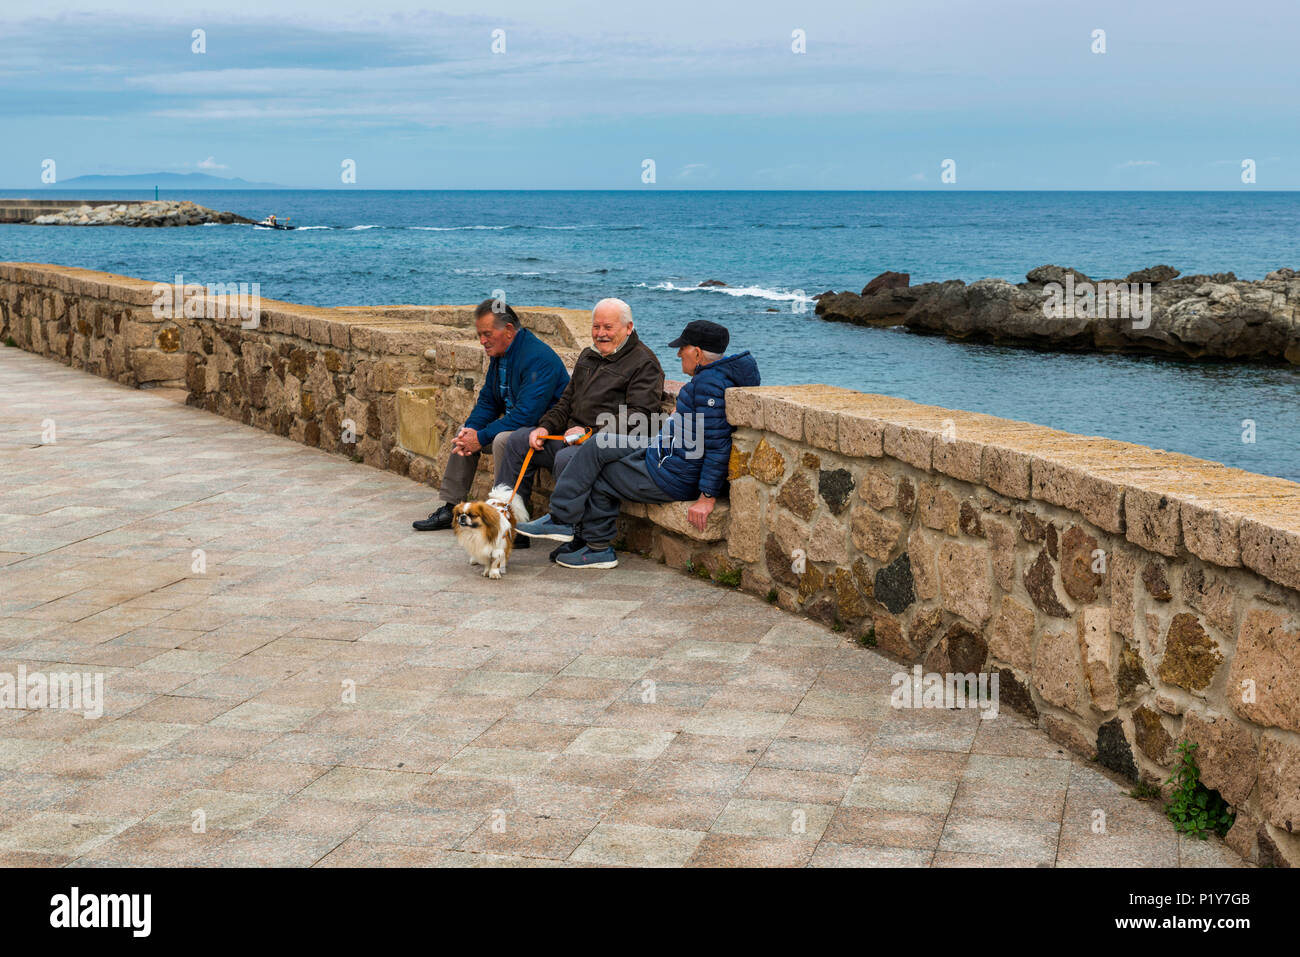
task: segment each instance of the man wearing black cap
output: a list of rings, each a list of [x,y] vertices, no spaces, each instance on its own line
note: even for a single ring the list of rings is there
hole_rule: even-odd
[[[582,446],[554,487],[548,514],[517,527],[523,535],[563,542],[572,542],[578,529],[586,545],[557,555],[557,564],[575,568],[613,568],[618,562],[612,547],[621,501],[656,503],[693,500],[687,519],[702,532],[727,479],[733,428],[725,418],[725,389],[760,385],[757,364],[748,351],[725,356],[730,334],[723,325],[696,319],[669,345],[676,348],[684,373],[691,378],[678,395],[675,411],[659,434],[647,443],[634,437],[599,434]]]

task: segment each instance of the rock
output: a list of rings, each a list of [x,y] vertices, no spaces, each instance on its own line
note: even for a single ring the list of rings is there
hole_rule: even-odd
[[[1032,646],[1035,621],[1034,612],[1009,595],[1003,595],[989,634],[989,651],[997,658],[1007,662],[1021,671],[1030,671],[1032,667]]]
[[[1158,560],[1153,560],[1146,563],[1142,571],[1142,581],[1148,593],[1158,601],[1167,602],[1172,598],[1168,578],[1164,564]]]
[[[785,458],[771,446],[765,438],[760,440],[749,459],[748,465],[749,473],[766,484],[773,485],[777,484],[784,475],[785,467]]]
[[[709,279],[699,283],[697,288],[722,287],[726,287],[729,285],[722,281],[714,279]]]
[[[988,646],[981,634],[976,630],[960,622],[955,622],[944,635],[943,642],[952,671],[963,674],[982,672],[988,656]]]
[[[915,601],[912,573],[908,554],[904,553],[888,565],[878,570],[875,576],[873,592],[875,599],[893,614],[900,614]]]
[[[816,508],[816,497],[804,474],[796,471],[781,489],[776,499],[776,503],[788,509],[806,521],[810,519]]]
[[[31,222],[38,225],[108,225],[145,227],[195,225],[209,223],[253,223],[253,220],[228,212],[222,212],[206,208],[191,202],[152,201],[143,203],[107,205],[96,207],[84,206],[38,217]]]
[[[1093,553],[1098,547],[1097,539],[1088,534],[1078,526],[1073,526],[1061,537],[1061,576],[1064,589],[1069,596],[1079,602],[1089,603],[1095,600],[1099,588],[1104,580],[1104,575],[1093,571],[1094,560]]]
[[[842,567],[836,569],[831,578],[831,586],[835,593],[837,617],[843,622],[853,621],[868,614],[868,608],[856,584],[855,577],[851,571]]]
[[[1032,695],[1027,685],[1020,681],[1012,670],[1000,667],[997,672],[999,681],[998,690],[999,707],[1009,708],[1026,716],[1036,722],[1040,714],[1033,701]]]
[[[1188,613],[1179,613],[1172,619],[1165,639],[1163,656],[1158,671],[1161,680],[1193,691],[1203,690],[1209,686],[1223,658],[1213,641],[1207,634],[1196,616]]]
[[[1091,283],[1091,278],[1075,269],[1048,264],[1035,268],[1026,273],[1026,278],[1029,283],[1044,283],[1054,282],[1065,285],[1067,275],[1073,276],[1074,283]]]
[[[941,599],[945,609],[973,624],[982,625],[990,617],[992,596],[989,550],[988,545],[968,545],[942,540],[937,550],[937,564]]]
[[[904,526],[864,506],[855,506],[851,513],[850,530],[853,544],[868,556],[880,562],[887,562],[898,545]]]
[[[1044,714],[1042,718],[1043,728],[1051,739],[1077,754],[1082,755],[1090,760],[1096,756],[1096,747],[1093,738],[1085,734],[1076,722],[1064,719],[1053,714]]]
[[[845,469],[841,468],[833,470],[819,470],[818,493],[835,515],[842,514],[855,487],[851,473]]]
[[[1143,705],[1133,710],[1132,717],[1134,732],[1134,742],[1141,751],[1158,764],[1163,766],[1168,763],[1174,743],[1172,738],[1164,728],[1159,713]]]
[[[1041,636],[1035,653],[1032,678],[1035,687],[1043,699],[1052,704],[1081,715],[1087,713],[1080,705],[1082,696],[1083,678],[1080,667],[1078,643],[1074,636],[1064,631],[1058,632],[1045,631]]]
[[[1182,738],[1198,745],[1192,755],[1200,771],[1201,782],[1207,787],[1219,791],[1225,801],[1235,808],[1243,806],[1255,785],[1258,769],[1255,745],[1252,734],[1246,727],[1223,715],[1211,715],[1189,712],[1184,719]]]
[[[1099,726],[1097,740],[1097,761],[1103,766],[1135,782],[1138,776],[1131,749],[1125,735],[1120,718],[1116,717]]]
[[[1300,683],[1295,680],[1300,671],[1300,630],[1290,630],[1280,614],[1271,610],[1253,609],[1247,613],[1240,627],[1230,672],[1229,684],[1233,691],[1229,696],[1233,709],[1242,717],[1258,724],[1300,732]]]
[[[1293,742],[1268,735],[1263,739],[1260,753],[1259,792],[1260,808],[1267,821],[1291,834],[1300,833],[1300,747]]]
[[[1137,695],[1142,688],[1150,686],[1150,680],[1145,670],[1141,656],[1127,641],[1121,643],[1119,662],[1116,675],[1116,684],[1122,701],[1128,701]]]
[[[1055,570],[1045,548],[1032,565],[1025,570],[1023,578],[1026,589],[1034,603],[1041,611],[1053,617],[1068,619],[1071,615],[1058,596],[1055,587]]]
[[[822,295],[817,302],[815,313],[825,319],[871,326],[902,325],[913,331],[940,334],[953,338],[1075,351],[1127,352],[1201,359],[1233,359],[1300,363],[1300,287],[1295,287],[1295,270],[1274,270],[1263,281],[1241,281],[1232,273],[1183,277],[1172,267],[1161,265],[1130,273],[1127,279],[1095,282],[1077,270],[1047,264],[1027,273],[1027,282],[1016,285],[1001,279],[983,279],[967,285],[959,280],[903,286],[879,277],[880,284],[857,295],[848,292]],[[1066,289],[1072,290],[1074,299],[1066,303]]]
[[[1116,710],[1118,706],[1118,696],[1112,661],[1112,644],[1108,608],[1094,606],[1082,609],[1077,618],[1077,635],[1084,663],[1084,671],[1093,705],[1101,714]]]
[[[882,290],[907,289],[910,283],[910,273],[887,271],[878,275],[867,283],[860,294],[863,298]]]
[[[1130,273],[1124,280],[1129,283],[1157,283],[1169,281],[1177,277],[1181,271],[1167,265],[1159,265]]]

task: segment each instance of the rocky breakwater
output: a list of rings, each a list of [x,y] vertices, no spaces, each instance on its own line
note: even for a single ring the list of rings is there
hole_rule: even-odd
[[[912,331],[958,339],[1070,351],[1130,352],[1198,359],[1228,359],[1300,363],[1300,271],[1287,268],[1272,271],[1262,280],[1240,280],[1232,272],[1181,277],[1179,270],[1163,265],[1131,273],[1123,279],[1094,279],[1076,270],[1047,264],[1028,272],[1026,282],[1015,284],[999,279],[982,279],[972,283],[956,280],[911,285],[909,274],[889,272],[875,278],[860,292],[828,292],[817,297],[816,314],[827,320],[874,326],[902,326]]]
[[[37,217],[31,222],[36,225],[109,226],[155,227],[202,225],[212,223],[228,224],[237,223],[251,223],[255,221],[230,212],[213,210],[189,201],[154,201],[140,203],[93,206],[85,205]]]

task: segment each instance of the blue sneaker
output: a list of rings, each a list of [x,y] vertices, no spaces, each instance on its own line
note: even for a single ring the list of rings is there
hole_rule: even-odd
[[[516,527],[517,532],[526,536],[553,540],[561,542],[570,542],[574,536],[574,531],[573,527],[561,524],[553,520],[548,513],[539,518],[522,524]]]
[[[562,567],[571,568],[586,568],[607,569],[617,567],[618,563],[615,551],[612,547],[607,547],[597,550],[588,545],[576,551],[564,552],[556,556],[556,563]]]

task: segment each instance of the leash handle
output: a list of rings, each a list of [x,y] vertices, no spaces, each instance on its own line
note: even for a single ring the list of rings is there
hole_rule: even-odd
[[[594,432],[589,428],[582,433],[571,436],[557,435],[544,435],[542,440],[555,440],[564,442],[566,446],[579,445],[588,440]],[[512,503],[517,494],[518,489],[527,470],[535,450],[530,444],[520,472],[512,491],[511,497],[507,502],[507,506]]]

